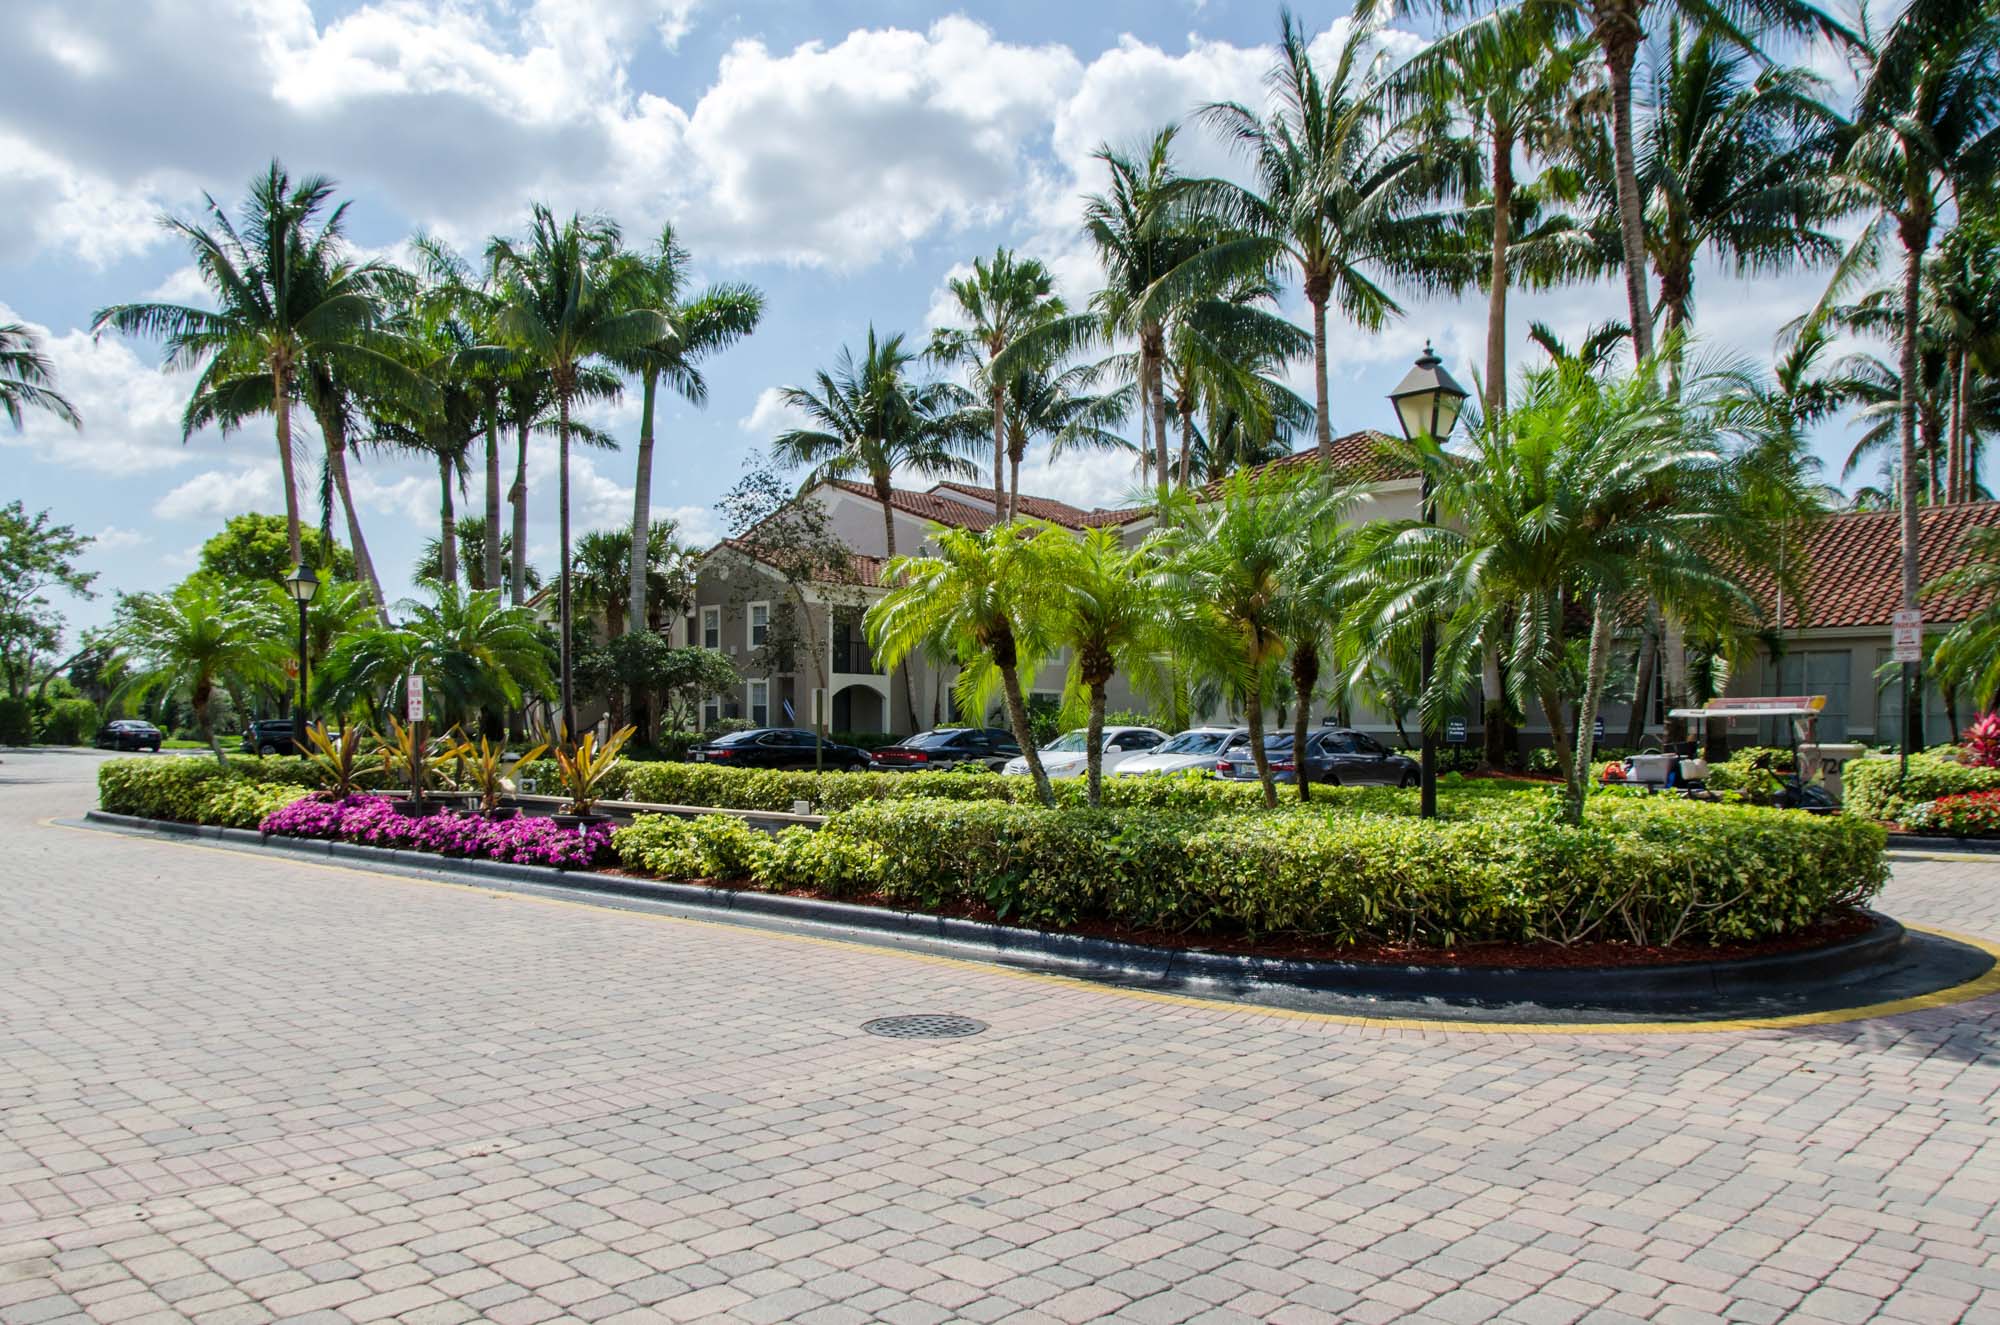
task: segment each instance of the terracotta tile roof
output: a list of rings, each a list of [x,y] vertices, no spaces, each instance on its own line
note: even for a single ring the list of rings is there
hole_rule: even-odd
[[[849,577],[842,577],[825,570],[814,577],[819,582],[857,584],[863,587],[879,587],[881,583],[881,570],[887,559],[866,554],[849,553],[849,561],[853,574]],[[768,565],[775,565],[771,558],[762,554],[755,543],[741,538],[726,538],[709,550],[711,554],[717,549],[725,547]]]
[[[1023,493],[1018,496],[1019,510],[1025,515],[1074,528],[1083,528],[1099,525],[1121,523],[1145,514],[1145,508],[1105,508],[1085,509],[1057,499]],[[991,488],[942,480],[933,489],[943,488],[990,500]]]
[[[949,497],[940,496],[933,492],[919,492],[900,488],[891,490],[890,506],[907,514],[947,525],[974,530],[984,530],[996,522],[994,516],[989,512]],[[841,489],[872,502],[878,499],[872,485],[849,480],[834,480],[828,485]]]
[[[1894,511],[1833,515],[1813,533],[1803,553],[1809,566],[1804,603],[1787,594],[1781,625],[1788,628],[1888,627],[1891,614],[1901,606],[1899,518]],[[2000,502],[1982,502],[1919,510],[1921,577],[1925,582],[1966,562],[1963,534],[1972,528],[2000,526]],[[1958,622],[1986,604],[1965,594],[1930,594],[1921,599],[1927,624]],[[1747,575],[1744,583],[1769,614],[1776,615],[1775,568],[1760,565]]]
[[[1350,433],[1333,439],[1333,463],[1337,474],[1350,481],[1376,483],[1412,479],[1416,477],[1415,469],[1383,451],[1383,444],[1394,440],[1387,434],[1370,429]],[[1258,470],[1293,469],[1318,463],[1318,453],[1315,446],[1309,444],[1306,448],[1259,466]],[[1203,492],[1213,494],[1220,489],[1221,480],[1205,485]]]

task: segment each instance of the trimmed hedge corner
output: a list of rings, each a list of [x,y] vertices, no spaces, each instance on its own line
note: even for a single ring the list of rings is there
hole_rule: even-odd
[[[1967,766],[1926,753],[1909,758],[1907,778],[1899,781],[1899,760],[1895,758],[1870,758],[1848,762],[1843,771],[1843,792],[1845,807],[1850,813],[1880,820],[1902,821],[1909,808],[1947,796],[2000,789],[2000,769]]]
[[[209,758],[107,760],[98,771],[99,803],[106,811],[133,816],[237,828],[256,828],[267,815],[311,793],[313,777],[304,760],[233,760],[226,770]],[[264,768],[262,764],[283,764],[283,768]]]

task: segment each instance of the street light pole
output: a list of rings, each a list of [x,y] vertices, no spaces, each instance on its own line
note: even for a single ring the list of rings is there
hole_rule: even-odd
[[[309,659],[308,608],[319,587],[319,576],[300,562],[283,582],[287,592],[296,601],[298,613],[298,687],[294,718],[294,755],[304,755],[307,750]]]
[[[1428,342],[1422,355],[1389,397],[1405,437],[1413,442],[1428,441],[1439,446],[1454,428],[1468,394],[1446,370]],[[1436,818],[1437,739],[1435,723],[1420,720],[1420,818]],[[1437,645],[1435,615],[1427,605],[1424,613],[1420,650],[1420,693],[1427,698],[1433,685]],[[1420,473],[1420,506],[1423,523],[1432,525],[1436,519],[1430,466],[1424,466]]]

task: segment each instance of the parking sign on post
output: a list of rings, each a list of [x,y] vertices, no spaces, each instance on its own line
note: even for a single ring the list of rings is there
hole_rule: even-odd
[[[412,675],[408,678],[407,689],[407,703],[406,720],[412,724],[421,722],[425,719],[423,685],[422,679],[416,675]]]
[[[1921,662],[1923,655],[1922,643],[1923,621],[1921,610],[1908,609],[1893,612],[1891,622],[1894,660],[1900,663]]]

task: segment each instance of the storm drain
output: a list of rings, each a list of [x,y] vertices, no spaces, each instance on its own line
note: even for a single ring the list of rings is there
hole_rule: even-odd
[[[958,1038],[977,1034],[987,1029],[987,1024],[970,1018],[949,1014],[912,1014],[880,1018],[864,1023],[862,1029],[868,1033],[884,1037],[909,1039],[932,1038]]]

